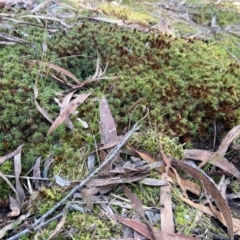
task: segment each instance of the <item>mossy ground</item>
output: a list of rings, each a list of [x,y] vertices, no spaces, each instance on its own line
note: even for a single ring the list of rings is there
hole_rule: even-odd
[[[197,135],[205,135],[214,123],[221,124],[227,130],[240,122],[240,104],[239,65],[229,56],[228,51],[233,52],[236,56],[240,57],[237,38],[219,32],[213,40],[206,43],[199,40],[185,40],[179,37],[166,36],[155,32],[144,33],[137,30],[130,30],[104,23],[85,20],[69,30],[51,34],[40,28],[15,26],[18,31],[7,31],[9,35],[24,32],[23,38],[35,44],[29,45],[0,46],[0,89],[2,98],[0,100],[1,117],[0,122],[0,157],[8,153],[24,143],[22,158],[23,166],[23,173],[29,172],[38,156],[45,157],[52,153],[54,160],[52,172],[70,179],[84,178],[88,173],[84,162],[87,156],[95,147],[95,142],[99,141],[98,117],[99,113],[98,103],[94,100],[102,94],[106,95],[120,135],[124,127],[130,126],[140,119],[144,130],[156,128],[170,137],[182,136],[190,141]],[[115,79],[100,81],[90,87],[93,91],[92,96],[78,109],[80,113],[72,118],[76,129],[71,131],[64,126],[59,127],[51,136],[45,136],[50,125],[37,110],[34,102],[33,87],[37,78],[39,93],[39,103],[54,118],[58,117],[59,107],[53,101],[54,93],[63,91],[62,87],[50,78],[45,71],[38,66],[30,67],[29,60],[37,60],[50,61],[67,69],[82,80],[94,74],[97,52],[99,52],[102,63],[108,63],[107,75],[119,77]],[[90,222],[97,222],[94,216],[71,213],[68,217],[70,222],[82,222],[84,217]],[[48,197],[45,205],[39,202],[40,215],[60,199]],[[229,21],[235,23],[239,19],[230,12],[224,19],[219,15],[221,19],[220,25],[224,27]],[[13,174],[13,164],[9,161],[0,166],[0,170],[7,174]],[[217,13],[210,9],[203,17],[204,11],[198,16],[198,22],[209,21],[212,15]],[[74,120],[78,117],[84,119],[90,126],[89,130],[82,130]],[[1,180],[0,185],[1,198],[6,198],[10,191]],[[110,229],[105,221],[104,226],[100,228],[101,236],[108,236]],[[48,50],[46,54],[41,54],[41,43],[47,39]],[[86,230],[86,226],[80,226],[85,231],[77,233],[87,239],[92,236],[82,235]],[[156,197],[154,188],[152,193],[146,195]],[[139,194],[141,200],[145,199],[145,195]],[[147,187],[142,193],[149,192]],[[53,195],[62,196],[59,192]],[[83,55],[78,58],[74,55]],[[153,148],[152,143],[149,149]]]

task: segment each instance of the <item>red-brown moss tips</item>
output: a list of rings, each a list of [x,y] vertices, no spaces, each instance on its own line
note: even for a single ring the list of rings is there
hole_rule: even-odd
[[[209,45],[197,40],[190,43],[186,40],[178,38],[174,40],[160,34],[144,33],[132,30],[125,31],[120,28],[94,22],[85,22],[85,28],[77,27],[70,30],[68,36],[58,35],[54,37],[49,48],[63,57],[76,54],[76,44],[68,43],[67,47],[58,47],[57,42],[67,42],[69,38],[78,39],[78,54],[89,56],[96,56],[96,49],[98,49],[103,61],[108,63],[108,74],[117,75],[118,79],[98,83],[98,91],[103,91],[107,96],[114,115],[121,117],[119,124],[127,124],[130,120],[134,122],[142,118],[144,114],[142,108],[146,107],[150,110],[148,119],[153,123],[163,127],[170,132],[180,135],[187,134],[194,135],[200,131],[204,132],[214,120],[224,122],[227,128],[239,122],[239,107],[240,87],[238,81],[239,68],[229,57],[225,49],[220,46]],[[71,58],[71,66],[66,61],[62,64],[83,79],[87,76],[92,74],[92,67],[95,63],[87,58]],[[146,98],[145,102],[139,104],[132,114],[124,115],[127,109],[140,98]],[[88,110],[86,117],[92,117]],[[88,109],[87,103],[83,108]]]

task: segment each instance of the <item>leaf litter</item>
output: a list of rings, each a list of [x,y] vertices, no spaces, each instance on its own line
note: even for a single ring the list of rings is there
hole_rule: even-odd
[[[175,233],[174,229],[173,216],[171,201],[171,192],[174,181],[183,189],[182,193],[178,192],[179,198],[198,210],[215,217],[228,228],[229,239],[233,239],[233,234],[239,231],[240,226],[237,220],[231,216],[227,203],[216,186],[212,179],[196,167],[187,164],[182,161],[169,158],[162,152],[163,163],[166,169],[160,168],[156,165],[159,174],[161,173],[161,180],[167,185],[159,190],[160,202],[163,206],[160,210],[161,214],[161,220],[165,223],[160,225],[162,230],[158,230],[149,223],[145,224],[139,222],[141,219],[146,222],[145,213],[145,209],[139,199],[125,184],[132,182],[139,181],[149,176],[149,172],[154,169],[148,166],[156,160],[148,154],[143,154],[139,151],[135,150],[145,162],[141,163],[139,168],[139,159],[135,159],[131,164],[130,161],[124,162],[120,157],[117,167],[114,167],[114,156],[108,170],[109,176],[99,172],[98,177],[103,177],[95,180],[96,176],[85,184],[87,188],[80,190],[81,195],[80,197],[86,205],[89,210],[93,210],[94,204],[100,204],[103,210],[107,216],[124,224],[133,229],[142,235],[150,239],[162,239],[163,236],[169,239],[173,238],[182,239],[196,239]],[[113,188],[113,186],[117,186],[123,183],[125,195],[130,199],[132,207],[139,215],[140,219],[136,220],[124,218],[114,213],[110,204],[115,204],[108,197],[102,202],[101,198]],[[189,198],[186,191],[183,186],[184,185],[177,173],[178,169],[182,169],[192,176],[196,180],[200,182],[205,190],[205,195],[209,194],[217,205],[219,210],[216,209],[207,197],[210,208],[200,204],[193,203]],[[102,138],[102,144],[107,143],[112,139],[116,138],[117,134],[115,125],[106,98],[102,98],[100,102],[100,122]],[[175,174],[175,180],[168,181]],[[110,186],[109,190],[105,191],[106,186]],[[114,168],[119,169],[113,172]],[[209,160],[212,155],[208,155]],[[118,167],[122,165],[122,170]],[[133,163],[137,163],[136,167]],[[115,158],[118,154],[116,152]]]
[[[78,182],[80,187],[72,189],[66,198],[62,199],[61,204],[57,204],[45,215],[39,219],[44,220],[49,216],[62,204],[66,204],[64,211],[59,215],[61,219],[49,239],[54,238],[61,230],[66,220],[69,206],[67,199],[72,197],[74,193],[79,192],[86,210],[93,210],[93,204],[100,204],[107,217],[118,221],[149,239],[197,239],[174,233],[175,228],[173,220],[172,191],[176,194],[178,198],[192,207],[204,213],[216,218],[227,227],[229,239],[233,239],[236,234],[240,235],[240,220],[231,216],[230,210],[225,197],[230,199],[230,195],[226,194],[227,181],[225,185],[225,190],[220,191],[213,180],[202,168],[209,165],[213,165],[225,171],[228,176],[233,176],[240,180],[240,171],[224,156],[230,145],[239,135],[239,125],[233,128],[222,141],[216,152],[194,149],[186,150],[184,161],[177,160],[165,155],[163,150],[161,160],[152,157],[150,153],[145,153],[141,150],[132,148],[143,161],[141,166],[131,159],[131,154],[128,154],[127,160],[123,160],[119,152],[124,142],[128,139],[117,135],[117,129],[106,98],[104,96],[100,101],[100,126],[101,146],[95,151],[104,152],[100,166],[100,171],[96,169],[94,161],[89,165],[91,170],[89,178],[82,181],[70,181],[55,174],[55,182],[62,187],[73,186]],[[47,112],[37,103],[38,92],[37,85],[34,86],[35,104],[41,113],[52,125],[47,134],[51,134],[61,123],[65,122],[71,130],[73,126],[69,117],[76,109],[82,103],[89,97],[90,93],[77,95],[75,99],[70,102],[75,92],[79,90],[85,85],[104,79],[103,74],[107,71],[101,68],[99,56],[98,55],[95,74],[86,80],[81,82],[70,72],[54,64],[40,61],[30,61],[38,64],[42,67],[54,70],[61,78],[52,73],[47,73],[54,79],[71,89],[65,93],[61,105],[60,114],[54,122]],[[142,204],[140,199],[126,186],[141,183],[160,186],[159,195],[161,207],[154,207],[161,212],[161,231],[146,220],[146,211],[154,211]],[[25,200],[26,194],[20,181],[21,167],[21,155],[22,145],[18,149],[0,158],[0,165],[14,156],[15,188],[1,172],[1,177],[7,182],[16,195],[16,200],[10,196],[10,205],[11,211],[8,217],[19,216],[21,208],[20,204]],[[181,22],[187,21],[191,26],[195,26],[194,22],[190,19],[188,13],[183,17],[178,12],[185,5],[186,1],[172,7],[169,3],[162,4],[163,9],[171,10],[170,20],[174,18]],[[102,21],[128,28],[135,28],[142,31],[148,31],[149,28],[133,22],[113,19],[106,17],[91,17],[96,21]],[[151,28],[164,34],[174,36],[169,20],[162,19],[159,23]],[[217,27],[216,19],[213,15],[210,28],[204,27],[193,37],[207,39],[213,28]],[[16,225],[20,225],[30,214],[21,216],[13,222],[0,230],[0,238],[6,235],[8,230],[14,229]],[[123,186],[123,191],[130,201],[127,207],[123,198],[119,197],[117,202],[109,191],[119,186]],[[33,184],[38,188],[41,173],[40,156],[33,169]],[[31,1],[3,1],[0,5],[1,7],[14,7],[19,3],[25,8],[31,8]],[[3,36],[6,44],[19,43],[32,44],[10,36]],[[63,21],[56,17],[49,17],[48,21],[57,21],[66,29],[70,27],[64,20],[73,17],[69,13]],[[139,214],[139,217],[125,218],[123,212],[127,209],[131,209]],[[32,12],[39,13],[46,8],[47,1],[33,7]],[[239,35],[239,29],[234,26],[228,26],[221,30],[234,34]],[[42,175],[46,178],[52,161],[47,157]],[[198,204],[189,192],[193,193],[198,196],[202,195],[206,199]],[[39,15],[24,15],[23,18],[47,19],[47,16]],[[112,207],[115,203],[122,208],[121,214],[116,214]],[[194,178],[183,178],[179,172],[183,171]],[[38,221],[28,227],[28,231],[36,229]],[[196,166],[190,165],[187,159],[201,163]],[[60,6],[74,12],[74,8],[63,4]],[[149,179],[153,170],[157,173],[157,178]],[[79,205],[75,203],[75,208],[81,210]],[[67,77],[72,79],[74,83],[68,82]],[[231,198],[240,198],[237,194]],[[88,9],[84,4],[80,4],[84,8]],[[201,186],[195,184],[196,179]],[[10,20],[3,17],[3,21]],[[49,27],[48,31],[55,31]],[[161,165],[150,166],[156,163]],[[54,5],[52,9],[58,9]],[[28,183],[31,177],[27,177]],[[13,235],[10,239],[16,239]],[[175,186],[179,186],[178,191]],[[108,160],[111,155],[111,161]]]

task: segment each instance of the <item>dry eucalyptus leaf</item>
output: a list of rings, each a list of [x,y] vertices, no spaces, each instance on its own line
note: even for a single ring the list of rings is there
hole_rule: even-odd
[[[15,217],[20,215],[20,207],[17,201],[13,197],[9,196],[10,206],[11,212],[6,216],[11,217]]]
[[[16,185],[16,189],[18,193],[20,201],[22,202],[23,200],[26,196],[23,188],[20,182],[19,177],[21,173],[22,168],[21,161],[21,151],[16,155],[14,157],[14,169]]]
[[[116,125],[112,115],[109,107],[108,102],[105,96],[104,95],[100,101],[100,129],[101,143],[104,145],[109,143],[113,141],[117,138],[117,134]]]
[[[185,150],[185,158],[189,159],[198,160],[204,162],[208,161],[209,159],[213,158],[214,153],[205,150],[197,149],[189,149]],[[231,174],[237,178],[240,179],[240,171],[230,162],[225,158],[223,157],[221,157],[216,160],[217,161],[209,162],[209,163],[218,167]]]
[[[41,178],[40,169],[40,163],[41,157],[38,157],[35,164],[33,168],[33,177],[37,179],[33,179],[34,184],[36,189],[38,189],[39,185],[39,179],[37,178]]]
[[[57,175],[54,175],[55,180],[58,185],[62,187],[65,187],[70,185],[71,183],[71,182]]]
[[[179,234],[173,233],[167,233],[159,230],[149,225],[144,224],[138,221],[121,217],[116,215],[114,215],[114,218],[118,221],[122,223],[127,226],[131,227],[132,228],[136,231],[140,233],[144,236],[151,240],[197,240],[196,238],[184,236]]]
[[[79,80],[71,73],[65,69],[57,65],[50,63],[41,61],[31,60],[30,62],[39,64],[40,66],[47,67],[56,71],[57,72],[61,73],[73,79],[77,85],[82,85],[80,81],[79,83]]]
[[[220,193],[217,188],[213,181],[203,172],[202,171],[187,164],[182,161],[172,159],[170,164],[174,167],[177,167],[182,169],[189,174],[196,180],[203,184],[208,194],[210,194],[216,203],[224,218],[226,222],[226,226],[228,230],[229,239],[232,240],[234,239],[233,226],[233,222],[230,210],[225,200]]]
[[[22,148],[24,145],[25,144],[21,145],[17,148],[17,149],[10,153],[4,156],[0,157],[0,164],[4,163],[5,161],[13,157],[19,153],[20,151],[21,153]]]
[[[53,160],[52,156],[50,156],[46,158],[44,162],[44,169],[42,174],[43,176],[43,178],[47,178],[48,176],[48,171],[50,167],[53,162],[54,158]]]
[[[88,207],[92,212],[93,209],[93,201],[91,201],[91,196],[92,196],[98,193],[100,189],[97,187],[92,187],[88,189],[83,189],[81,192],[81,196],[84,200],[86,203]]]
[[[168,185],[168,182],[166,181],[164,181],[156,179],[148,178],[146,178],[142,180],[141,179],[140,183],[145,185],[152,186],[164,186]]]
[[[141,217],[145,218],[145,214],[142,203],[141,202],[137,196],[136,194],[132,193],[132,192],[125,184],[123,188],[123,189],[126,196],[127,196],[131,203],[133,209],[138,212]]]
[[[165,185],[167,186],[162,186],[160,190],[160,202],[163,207],[161,210],[161,229],[163,232],[174,233],[173,211],[172,202],[171,192],[171,188],[169,184]],[[168,181],[168,174],[169,173],[165,172],[163,174],[162,172],[161,179],[163,181]]]
[[[202,162],[199,166],[199,168],[203,167],[206,163],[210,162],[211,163],[215,162],[222,158],[225,154],[229,146],[240,134],[240,125],[237,125],[229,131],[227,135],[225,136],[220,145],[217,151],[213,153],[213,155],[208,159]]]
[[[49,135],[61,124],[75,111],[77,107],[87,99],[91,94],[92,93],[88,93],[86,94],[82,94],[80,95],[75,99],[71,102],[69,104],[57,118],[53,123],[49,130],[47,134]]]
[[[73,90],[71,91],[67,94],[66,95],[63,99],[61,106],[60,113],[62,113],[67,106],[68,106],[70,101],[73,96],[73,94],[78,90]],[[66,125],[67,123],[68,128],[72,129],[74,128],[73,125],[72,121],[70,120],[69,115],[65,120]]]
[[[13,230],[17,228],[16,227],[20,224],[21,224],[21,222],[27,219],[30,214],[26,214],[28,215],[22,215],[14,221],[7,225],[1,229],[0,230],[0,239],[1,239],[6,235],[9,230]]]

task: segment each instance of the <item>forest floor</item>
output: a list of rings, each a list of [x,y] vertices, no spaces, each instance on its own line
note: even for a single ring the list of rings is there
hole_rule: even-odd
[[[196,1],[192,0],[172,1],[37,1],[2,0],[0,4],[0,59],[0,93],[2,97],[0,106],[0,239],[208,239],[240,239],[240,213],[239,209],[240,189],[240,74],[240,1]]]

